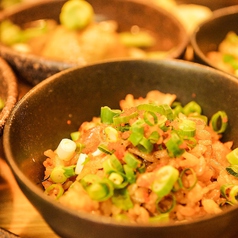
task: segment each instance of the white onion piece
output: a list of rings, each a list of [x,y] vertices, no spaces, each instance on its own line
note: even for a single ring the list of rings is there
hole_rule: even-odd
[[[83,164],[85,161],[87,157],[87,154],[81,153],[79,156],[76,166],[75,170],[75,174],[80,174],[84,166]]]
[[[76,143],[73,141],[69,139],[65,138],[66,139],[62,139],[58,146],[56,150],[56,152],[60,159],[65,161],[69,161],[72,157],[76,149]]]

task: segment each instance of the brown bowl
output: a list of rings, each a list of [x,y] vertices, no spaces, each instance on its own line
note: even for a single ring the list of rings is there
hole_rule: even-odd
[[[103,16],[108,19],[112,19],[118,22],[119,26],[119,31],[128,31],[133,25],[137,25],[140,27],[154,32],[157,39],[157,44],[154,50],[171,51],[167,57],[170,58],[180,58],[184,54],[188,41],[188,37],[184,28],[178,20],[172,15],[163,9],[138,1],[128,0],[130,1],[118,0],[88,0],[92,5],[97,16]],[[48,60],[44,58],[33,55],[19,53],[6,46],[1,45],[0,51],[0,55],[8,61],[15,71],[17,75],[34,85],[35,85],[46,78],[64,69],[72,67],[76,65],[70,63]],[[39,19],[50,18],[58,21],[60,11],[62,6],[67,1],[63,0],[52,0],[48,1],[39,1],[26,4],[3,13],[0,17],[0,21],[8,18],[15,23],[19,25]]]
[[[213,51],[218,51],[218,47],[223,40],[226,36],[228,32],[233,31],[238,35],[238,5],[229,7],[216,10],[211,18],[203,22],[194,32],[191,37],[191,44],[193,48],[195,61],[212,67],[218,69],[219,69],[207,56],[208,52]]]
[[[179,237],[188,238],[230,238],[238,236],[238,227],[234,224],[238,217],[238,206],[234,206],[218,215],[207,216],[197,220],[171,224],[162,224],[158,225],[148,224],[144,225],[121,223],[114,221],[107,217],[100,217],[82,212],[76,212],[61,205],[44,194],[41,185],[44,169],[42,163],[45,159],[43,152],[49,148],[56,148],[61,139],[69,136],[71,132],[77,130],[79,125],[84,121],[90,120],[94,115],[99,115],[101,106],[107,105],[112,108],[119,108],[118,102],[130,92],[136,97],[145,96],[147,92],[154,89],[166,93],[175,93],[179,101],[184,105],[192,100],[196,100],[203,109],[203,113],[209,117],[219,110],[225,110],[229,118],[228,128],[224,136],[224,141],[234,140],[234,147],[238,147],[238,79],[211,68],[200,65],[179,60],[161,60],[155,61],[129,60],[127,61],[115,61],[96,64],[80,68],[69,69],[56,74],[37,85],[19,101],[13,110],[4,130],[3,143],[6,157],[21,188],[28,199],[36,208],[53,230],[61,237],[71,238],[75,237],[100,238],[142,238],[146,237],[175,238]],[[67,123],[68,119],[72,123]]]
[[[17,81],[15,75],[10,67],[4,59],[0,58],[0,99],[4,102],[4,106],[1,111],[1,108],[0,111],[0,138],[2,135],[4,126],[12,109],[17,101],[18,91],[17,85]]]

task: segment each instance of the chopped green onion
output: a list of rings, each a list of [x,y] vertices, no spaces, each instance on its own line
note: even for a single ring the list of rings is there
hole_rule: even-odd
[[[121,189],[127,186],[128,184],[127,178],[123,173],[113,172],[109,175],[108,179],[111,181],[112,181],[113,185],[115,189]]]
[[[194,137],[190,137],[188,138],[184,138],[184,140],[186,144],[189,148],[193,148],[197,145],[197,141]]]
[[[175,116],[179,115],[178,114],[183,112],[183,108],[180,102],[173,102],[171,106],[172,109]]]
[[[238,202],[237,198],[238,200],[238,185],[234,185],[231,189],[229,194],[230,202],[233,204],[237,204]]]
[[[115,155],[113,154],[114,155],[110,155],[108,159],[103,162],[103,168],[105,173],[108,174],[112,173],[113,172],[118,172],[123,173],[124,171],[123,172],[123,167],[121,163]]]
[[[116,142],[118,138],[118,131],[114,128],[110,126],[109,126],[104,129],[104,130],[107,137],[107,140],[110,142]]]
[[[124,180],[123,176],[115,172],[113,172],[109,175],[108,179],[109,177],[109,181],[110,179],[114,184],[119,185],[124,181]]]
[[[187,168],[183,170],[180,174],[179,179],[178,177],[178,182],[181,188],[183,188],[187,190],[190,190],[194,188],[196,184],[198,179],[197,178],[196,174],[192,168]],[[183,182],[183,178],[184,179],[187,172],[191,173],[193,176],[193,181],[192,185],[191,185],[188,187],[185,186]]]
[[[146,111],[144,114],[144,120],[149,126],[153,126],[157,124],[158,122],[158,118],[155,113],[150,111]]]
[[[178,170],[173,167],[174,166],[166,165],[158,170],[156,173],[156,178],[152,185],[152,191],[156,193],[157,194],[159,198],[161,198],[169,194],[173,187],[176,181],[178,180],[179,174]]]
[[[210,121],[210,124],[213,130],[218,133],[222,133],[226,130],[228,123],[228,117],[226,113],[227,112],[221,111],[219,111],[213,115]]]
[[[179,126],[179,134],[183,136],[189,137],[193,137],[195,135],[196,129],[196,123],[193,121],[188,119],[184,119],[180,121]]]
[[[50,175],[51,180],[55,183],[61,183],[61,184],[63,183],[69,178],[73,176],[75,176],[75,165],[73,165],[66,167],[60,166],[54,167]]]
[[[237,178],[238,178],[238,165],[233,165],[226,168],[226,170],[227,172]]]
[[[101,122],[105,124],[112,124],[113,122],[113,117],[121,114],[121,110],[113,110],[107,106],[103,106],[105,107],[101,107],[101,111],[100,116],[101,118]]]
[[[80,137],[80,132],[78,131],[74,131],[76,132],[72,132],[70,135],[71,139],[74,141],[78,140]]]
[[[144,127],[143,127],[138,123],[134,123],[131,127],[130,129],[131,133],[128,139],[134,146],[137,146],[140,142],[142,139],[144,135]]]
[[[89,174],[84,177],[80,181],[83,187],[92,200],[100,201],[104,201],[110,198],[113,194],[114,188],[112,183],[109,179],[105,178],[101,178],[98,176],[94,174]]]
[[[145,172],[146,170],[146,166],[145,162],[143,162],[140,167],[137,168],[137,171],[141,174]]]
[[[157,132],[159,131],[153,131],[148,138],[151,143],[154,144],[159,140],[160,136],[161,135]]]
[[[175,206],[176,202],[175,196],[171,193],[169,193],[169,194],[165,196],[165,197],[161,199],[162,198],[158,198],[156,202],[156,207],[159,212],[163,214],[167,214],[172,211]]]
[[[73,156],[76,149],[76,144],[75,142],[71,140],[66,138],[67,139],[62,139],[58,146],[56,150],[56,152],[60,159],[64,160],[65,161],[69,161],[72,157]]]
[[[113,154],[113,151],[109,150],[107,146],[108,145],[102,144],[101,143],[98,147],[98,149],[102,152],[110,155]]]
[[[142,137],[142,138],[137,146],[139,149],[140,150],[145,153],[150,153],[153,149],[153,145],[150,140],[144,137]]]
[[[135,156],[128,152],[127,152],[124,157],[124,160],[128,166],[134,169],[136,169],[141,163],[141,161],[135,157]]]
[[[59,16],[61,24],[65,26],[67,29],[72,30],[79,30],[84,28],[88,25],[93,21],[94,13],[93,7],[86,1],[82,0],[75,0],[71,1],[67,1],[63,6],[61,9],[60,16]]]
[[[231,152],[226,155],[226,157],[228,161],[231,165],[238,165],[238,148],[235,149],[231,151]]]
[[[155,39],[148,33],[144,31],[139,31],[138,33],[124,32],[122,32],[119,34],[121,42],[126,46],[129,47],[139,47],[137,48],[152,47],[155,43]]]
[[[128,164],[124,164],[123,167],[126,175],[127,181],[131,184],[136,182],[136,176],[134,172],[133,168],[131,168]]]
[[[171,132],[171,136],[169,140],[165,143],[166,146],[170,157],[177,157],[181,156],[184,152],[184,149],[180,148],[180,146],[183,142],[181,138],[174,132]]]
[[[238,202],[238,185],[226,184],[224,185],[222,185],[220,189],[221,193],[221,195],[227,199],[227,200],[233,204],[237,204]]]
[[[113,204],[117,207],[123,210],[128,210],[133,207],[133,202],[132,202],[128,192],[127,189],[123,188],[125,189],[116,190],[115,189],[114,194],[111,199]]]
[[[138,112],[134,112],[129,115],[124,115],[126,116],[121,115],[117,115],[113,117],[113,124],[116,125],[124,124],[129,123],[130,120],[138,116]]]
[[[168,120],[173,120],[174,118],[174,116],[173,111],[169,105],[165,104],[161,105],[149,104],[141,104],[137,106],[138,111],[139,110],[142,110],[146,111],[155,112],[160,114],[166,116]]]
[[[202,112],[202,110],[199,104],[198,104],[194,101],[192,101],[190,102],[183,107],[183,113],[188,116],[189,115],[193,113],[201,114]]]
[[[50,186],[46,188],[45,193],[45,194],[49,195],[50,193],[54,191],[54,192],[57,191],[56,199],[58,199],[63,195],[64,191],[64,190],[61,184],[51,184]]]
[[[162,214],[152,217],[149,218],[149,222],[152,223],[169,222],[170,217],[169,219],[169,213],[162,213]]]

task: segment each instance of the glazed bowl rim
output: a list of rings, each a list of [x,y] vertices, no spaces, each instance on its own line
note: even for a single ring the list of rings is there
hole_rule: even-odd
[[[0,112],[0,136],[1,136],[3,132],[2,131],[9,116],[11,111],[16,103],[17,101],[18,94],[18,90],[17,79],[13,71],[6,61],[2,58],[0,56],[0,67],[2,72],[1,76],[3,81],[6,82],[7,88],[7,96],[4,107],[3,108]]]
[[[197,40],[197,36],[199,33],[201,28],[203,28],[203,27],[217,19],[231,15],[235,15],[236,13],[238,16],[238,2],[237,5],[231,6],[226,7],[218,9],[214,11],[212,16],[200,23],[196,28],[191,35],[190,40],[193,50],[194,48],[194,53],[198,55],[199,58],[209,66],[211,66],[216,69],[221,70],[211,61],[210,61],[202,51],[199,46]],[[225,72],[228,74],[232,75],[232,74]]]

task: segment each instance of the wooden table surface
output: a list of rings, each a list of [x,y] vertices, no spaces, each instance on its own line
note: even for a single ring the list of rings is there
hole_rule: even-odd
[[[56,238],[58,237],[45,222],[38,212],[30,203],[25,196],[21,191],[17,184],[11,171],[4,157],[3,149],[2,144],[2,138],[0,138],[0,228],[6,229],[15,234],[23,238]],[[19,98],[21,98],[31,87],[19,81]],[[0,238],[8,237],[3,234],[0,229]]]

